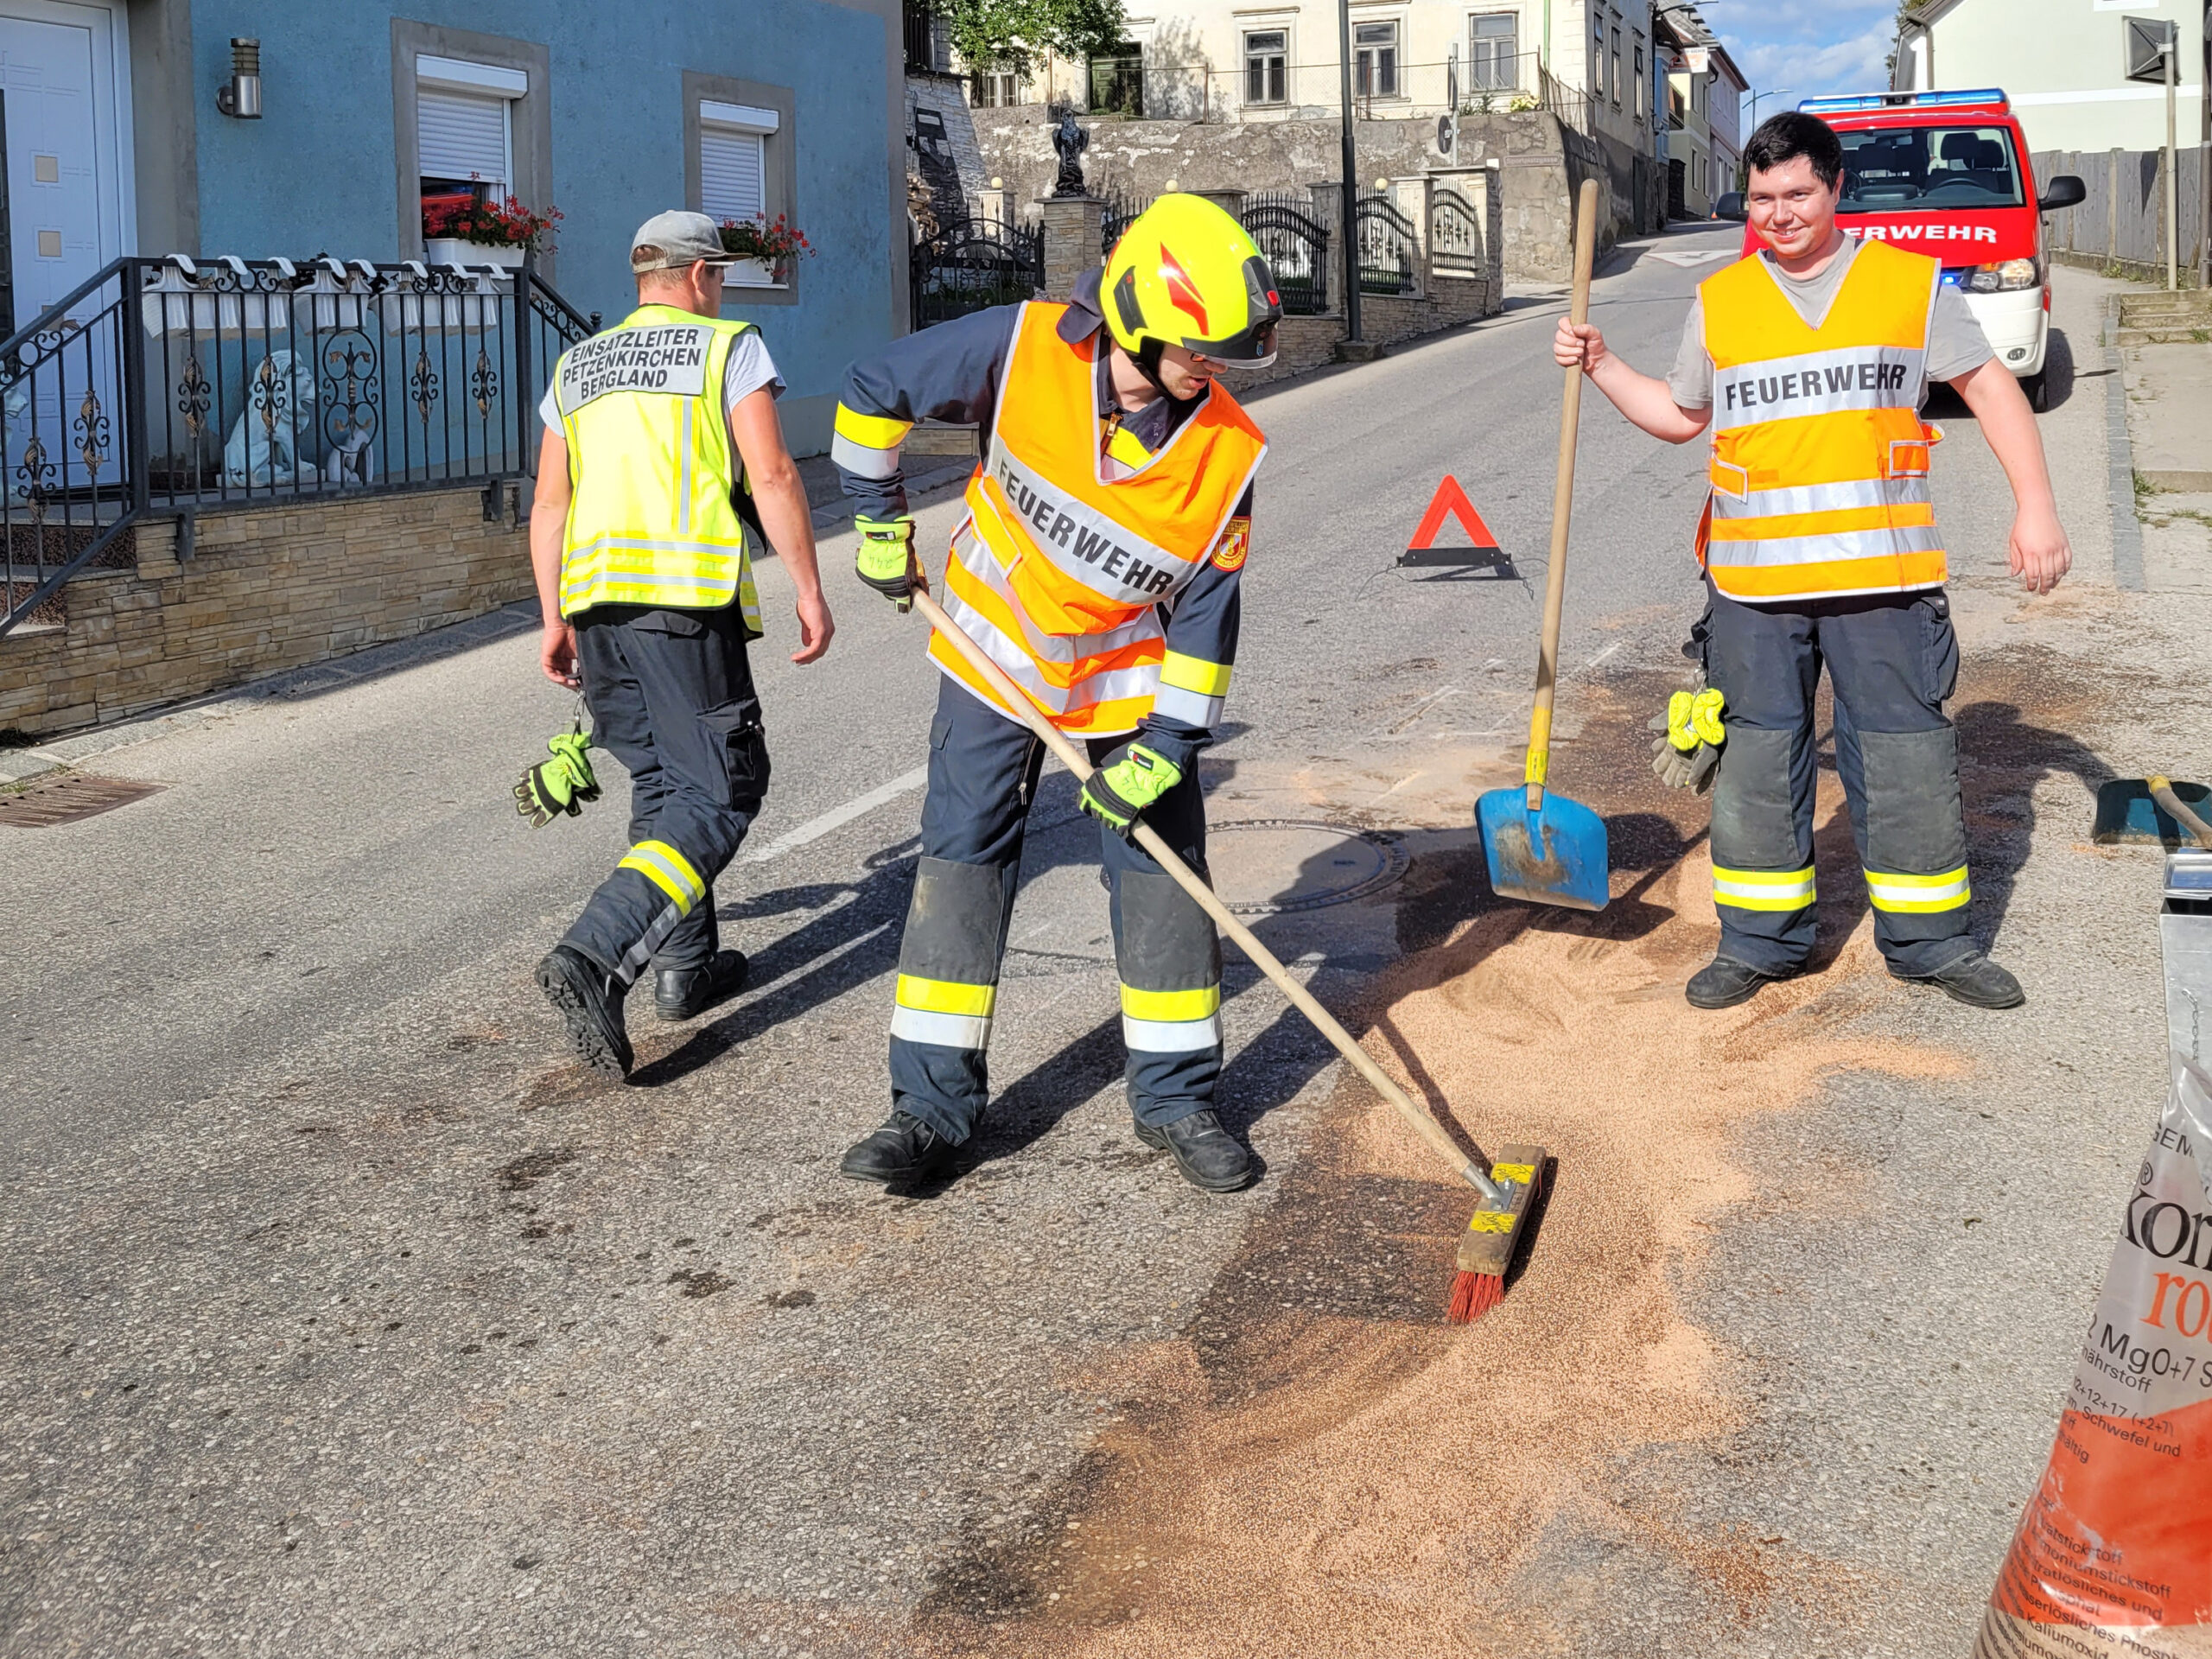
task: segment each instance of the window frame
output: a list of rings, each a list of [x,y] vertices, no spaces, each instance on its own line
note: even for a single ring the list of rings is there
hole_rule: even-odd
[[[1269,109],[1288,107],[1291,80],[1288,73],[1294,41],[1293,28],[1287,22],[1277,24],[1243,25],[1240,29],[1240,60],[1243,67],[1242,107]],[[1254,99],[1249,96],[1255,64],[1264,66],[1270,59],[1274,60],[1278,90],[1275,96]],[[1251,43],[1255,36],[1280,35],[1282,43],[1279,50],[1254,52]]]
[[[1405,35],[1403,20],[1396,17],[1353,19],[1354,96],[1372,102],[1405,102],[1408,95],[1404,89],[1401,60]],[[1369,67],[1371,61],[1380,67],[1382,54],[1387,54],[1389,84],[1387,90],[1363,84],[1370,79]],[[1359,38],[1362,30],[1389,29],[1391,35],[1387,47],[1378,41],[1362,46]]]
[[[1611,26],[1610,38],[1611,104],[1617,111],[1621,105],[1622,56],[1621,52],[1621,32],[1618,22]]]
[[[1471,11],[1466,14],[1467,61],[1469,68],[1467,91],[1476,92],[1517,92],[1522,90],[1519,69],[1521,12],[1516,9],[1500,8],[1484,11]],[[1484,38],[1476,32],[1479,22],[1503,18],[1511,23],[1510,30],[1503,36],[1513,49],[1504,55],[1510,80],[1505,84],[1482,84],[1476,81],[1477,41]],[[1494,52],[1484,54],[1491,64],[1497,63],[1498,54]],[[1493,34],[1491,41],[1500,38]]]
[[[793,225],[804,228],[798,199],[796,98],[791,87],[686,70],[681,76],[686,208],[703,213],[703,137],[708,128],[741,131],[757,129],[762,136],[762,212],[771,219],[781,213]],[[725,283],[725,313],[733,306],[790,305],[800,302],[805,259],[789,261],[782,282],[771,285]],[[775,118],[775,126],[755,129],[721,115],[708,116],[702,107],[710,105],[737,111],[753,110]]]
[[[1632,31],[1634,82],[1635,92],[1632,101],[1633,112],[1638,121],[1649,119],[1649,106],[1647,101],[1649,94],[1648,66],[1645,56],[1644,43],[1640,32]]]
[[[526,90],[507,99],[510,171],[506,191],[533,210],[543,211],[555,200],[551,143],[550,50],[546,44],[394,18],[391,23],[398,257],[419,260],[427,257],[422,228],[418,57],[445,60],[447,64],[523,76]],[[550,251],[537,255],[537,268],[550,281],[557,257]]]

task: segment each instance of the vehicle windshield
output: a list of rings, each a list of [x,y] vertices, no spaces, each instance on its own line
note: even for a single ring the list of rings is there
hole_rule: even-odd
[[[1906,126],[1840,131],[1845,154],[1845,172],[1838,213],[1885,213],[2008,207],[2024,206],[2020,174],[2009,128],[1999,126]]]

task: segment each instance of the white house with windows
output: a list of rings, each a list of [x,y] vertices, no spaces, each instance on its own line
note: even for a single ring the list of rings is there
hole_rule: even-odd
[[[2179,41],[2178,132],[2184,144],[2212,137],[2212,120],[2204,99],[2207,10],[2202,0],[1919,0],[1901,27],[1891,88],[1902,91],[1999,87],[2005,92],[2034,149],[2155,149],[2165,143],[2164,92],[2161,86],[2131,82],[2124,77],[2123,29],[2127,17],[2164,19],[2177,26]]]
[[[1546,74],[1560,87],[1592,95],[1593,135],[1613,138],[1639,154],[1653,155],[1654,0],[1350,0],[1354,95],[1367,118],[1438,115],[1455,102],[1463,111],[1503,111],[1540,99]],[[1253,121],[1332,118],[1341,98],[1339,14],[1336,0],[1194,0],[1171,13],[1131,0],[1125,46],[1081,64],[1045,54],[1027,77],[1000,73],[976,78],[970,92],[979,107],[1065,100],[1080,110],[1150,118]]]

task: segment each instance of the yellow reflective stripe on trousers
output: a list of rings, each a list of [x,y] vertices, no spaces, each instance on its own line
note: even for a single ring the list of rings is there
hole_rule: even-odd
[[[963,1015],[988,1019],[995,1011],[996,986],[941,981],[903,974],[898,976],[895,995],[899,1007],[929,1012]]]
[[[1141,990],[1124,984],[1121,988],[1125,1046],[1138,1052],[1189,1052],[1218,1046],[1222,1041],[1218,1013],[1222,994],[1217,984],[1194,989],[1166,992]]]
[[[683,854],[666,842],[646,840],[632,846],[617,868],[639,871],[664,893],[685,916],[705,894],[706,884]]]
[[[1764,872],[1736,870],[1713,866],[1713,894],[1716,904],[1749,910],[1783,912],[1808,907],[1815,902],[1815,870],[1810,867],[1794,872]]]
[[[891,1025],[891,1036],[907,1041],[970,1051],[987,1050],[996,994],[996,986],[942,981],[901,974],[896,982],[896,1004]]]
[[[1929,913],[1943,912],[1967,906],[1972,895],[1966,866],[1951,871],[1934,875],[1912,875],[1865,870],[1871,903],[1875,908],[1895,913]]]

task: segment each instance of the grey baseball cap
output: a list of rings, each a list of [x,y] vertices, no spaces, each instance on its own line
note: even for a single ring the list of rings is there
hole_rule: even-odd
[[[701,260],[717,266],[734,264],[737,257],[723,251],[718,226],[703,213],[673,210],[657,214],[644,223],[634,235],[632,246],[632,272],[684,268]],[[640,257],[640,249],[657,249],[658,257]]]

